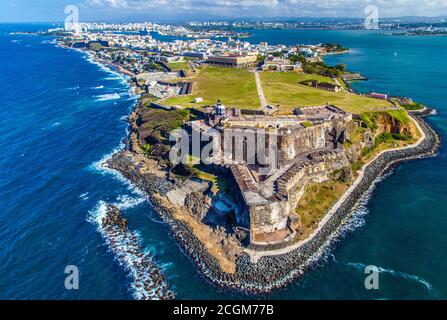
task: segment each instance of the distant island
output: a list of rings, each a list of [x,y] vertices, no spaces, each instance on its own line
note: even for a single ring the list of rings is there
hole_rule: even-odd
[[[399,36],[446,36],[447,34],[447,28],[435,28],[430,27],[426,28],[423,28],[413,29],[392,31],[384,33],[383,32],[384,35]]]
[[[433,110],[406,97],[393,97],[380,93],[358,94],[350,87],[350,81],[365,79],[361,74],[347,71],[345,65],[329,66],[323,62],[324,55],[346,53],[350,50],[339,44],[290,45],[251,44],[231,37],[224,41],[213,39],[192,39],[169,43],[154,39],[149,35],[98,32],[99,25],[86,24],[71,30],[50,30],[49,34],[61,34],[57,41],[61,46],[85,51],[96,61],[110,66],[127,75],[136,94],[140,95],[138,106],[129,117],[130,134],[126,141],[126,148],[112,156],[104,165],[119,172],[136,186],[147,193],[154,208],[171,230],[183,250],[194,262],[205,277],[216,285],[253,294],[264,293],[288,284],[304,273],[336,236],[337,230],[350,219],[353,207],[384,171],[396,162],[434,154],[439,144],[438,136],[422,119]],[[126,230],[127,226],[115,208],[110,208],[112,217],[103,221]],[[161,297],[170,298],[171,294],[166,290]],[[173,30],[164,25],[163,30]],[[103,29],[112,28],[102,24]]]

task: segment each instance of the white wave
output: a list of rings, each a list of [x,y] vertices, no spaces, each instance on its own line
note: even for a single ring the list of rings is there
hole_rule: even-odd
[[[131,78],[127,75],[114,70],[110,67],[107,65],[96,60],[93,54],[89,52],[86,52],[80,49],[72,49],[75,50],[81,53],[86,60],[90,63],[95,65],[96,66],[101,70],[109,74],[110,76],[105,78],[105,80],[110,80],[115,81],[120,80],[121,84],[124,85],[129,86],[129,82],[127,81]],[[97,86],[99,87],[95,87],[95,89],[102,89],[105,87],[103,86]],[[132,92],[133,88],[129,88],[130,92]],[[105,99],[109,99],[109,97],[104,97]],[[99,97],[99,99],[102,99],[102,97]],[[115,100],[119,98],[114,98]]]
[[[82,200],[85,201],[89,199],[88,194],[89,196],[89,192],[87,192],[82,194],[78,197]]]
[[[132,208],[137,206],[143,203],[147,200],[143,194],[140,194],[140,197],[132,197],[128,195],[119,195],[117,199],[118,203],[114,203],[120,210],[124,210]]]
[[[390,170],[384,174],[380,176],[374,181],[366,192],[362,196],[357,202],[353,208],[349,216],[345,219],[346,221],[337,232],[337,237],[343,238],[346,234],[351,233],[365,226],[366,222],[366,217],[369,213],[368,205],[376,188],[377,184],[383,181],[393,173],[393,170]]]
[[[156,212],[154,210],[150,210],[149,213],[147,211],[145,214],[146,217],[153,222],[158,224],[165,225],[165,222],[158,217],[157,215],[156,217]]]
[[[76,86],[72,87],[66,88],[67,91],[71,91],[78,90],[81,88],[79,86]]]
[[[107,101],[116,100],[121,98],[121,95],[117,93],[113,93],[109,94],[105,94],[97,96],[96,97],[96,101]]]
[[[88,222],[94,224],[101,225],[102,219],[105,218],[107,211],[107,204],[103,201],[99,201],[97,205],[94,209],[90,210],[87,219]]]
[[[92,90],[104,89],[104,86],[102,85],[94,87],[91,87]]]
[[[104,166],[104,165],[108,159],[109,160],[114,154],[119,152],[125,148],[125,144],[123,142],[119,142],[121,143],[109,153],[105,154],[100,160],[95,162],[91,165],[90,164],[90,168],[96,171],[98,171],[102,173],[107,173],[112,174],[117,171],[108,168]]]
[[[117,171],[106,167],[105,164],[113,155],[123,150],[125,146],[122,141],[117,148],[113,149],[110,153],[104,155],[99,161],[95,162],[89,166],[89,169],[97,172],[103,175],[111,175],[112,177],[126,185],[131,192],[139,197],[137,199],[131,198],[126,198],[129,196],[119,196],[117,200],[121,202],[115,203],[115,205],[120,208],[127,209],[131,207],[136,206],[146,201],[149,201],[149,197],[145,193],[139,189],[121,174]],[[126,201],[130,201],[126,205]]]
[[[122,84],[127,84],[127,82],[129,78],[128,76],[113,70],[108,66],[100,62],[95,60],[94,56],[91,53],[87,52],[88,53],[83,52],[85,53],[85,57],[87,61],[95,65],[101,70],[105,72],[113,75],[113,76],[105,78],[105,80],[121,80]]]
[[[121,80],[121,78],[117,76],[115,77],[108,77],[104,78],[104,80],[111,81],[117,80]]]
[[[140,95],[134,95],[132,96],[131,96],[129,100],[134,102],[130,105],[130,106],[128,110],[130,114],[134,109],[135,109],[139,101],[139,99]],[[127,115],[126,118],[127,120],[127,117],[130,115]]]
[[[176,267],[174,263],[170,262],[165,262],[167,263],[159,263],[158,266],[161,272],[164,273],[171,273],[169,272],[175,273],[175,269]]]
[[[388,269],[380,267],[377,267],[379,273],[385,273],[390,274],[397,278],[400,278],[416,282],[422,285],[426,288],[429,293],[434,294],[436,293],[436,290],[434,290],[432,284],[426,280],[421,277],[403,272],[399,271],[396,271],[392,269]],[[360,263],[347,263],[347,266],[354,268],[363,272],[367,266],[366,264]]]
[[[108,228],[103,228],[103,220],[107,215],[107,204],[101,200],[94,209],[89,212],[88,221],[97,227],[119,264],[123,266],[132,279],[131,288],[135,299],[140,300],[160,300],[168,295],[171,297],[167,284],[163,279],[162,274],[151,253],[151,249],[143,249],[142,244],[141,236],[138,232],[126,230],[111,226]]]
[[[433,109],[430,114],[431,115],[438,115],[438,111],[435,109]]]
[[[128,91],[128,95],[133,98],[136,99],[140,98],[141,96],[141,94],[137,94],[136,91],[136,87],[132,86],[131,85]]]

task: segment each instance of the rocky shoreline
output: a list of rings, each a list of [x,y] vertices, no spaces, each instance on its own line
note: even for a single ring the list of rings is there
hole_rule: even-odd
[[[243,253],[236,262],[236,272],[232,274],[222,272],[217,260],[211,256],[186,223],[175,219],[173,210],[167,207],[160,196],[154,196],[154,194],[164,195],[170,190],[174,188],[174,183],[160,176],[139,170],[134,153],[129,150],[119,152],[106,162],[105,166],[119,172],[136,186],[147,193],[155,210],[169,227],[172,235],[178,242],[181,248],[193,261],[201,273],[207,280],[220,287],[250,294],[262,294],[287,285],[301,275],[319,259],[337,236],[338,232],[343,225],[349,222],[351,215],[352,209],[361,198],[384,172],[396,163],[412,159],[426,157],[434,155],[439,144],[439,138],[431,127],[422,119],[423,115],[415,114],[413,116],[425,134],[425,139],[416,146],[410,148],[387,151],[380,155],[366,168],[362,179],[327,222],[312,239],[295,250],[281,255],[273,256],[264,256],[254,263],[250,260],[249,254]]]

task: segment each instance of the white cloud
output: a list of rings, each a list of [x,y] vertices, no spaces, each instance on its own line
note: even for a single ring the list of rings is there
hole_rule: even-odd
[[[447,0],[85,0],[84,8],[93,8],[116,13],[139,14],[150,11],[154,12],[178,14],[200,13],[224,16],[258,16],[262,17],[277,16],[350,17],[355,16],[359,17],[364,16],[364,9],[371,4],[378,6],[382,16],[425,15],[432,16],[447,15]]]

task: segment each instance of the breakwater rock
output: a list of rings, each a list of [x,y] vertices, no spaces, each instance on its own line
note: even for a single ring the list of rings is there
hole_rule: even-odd
[[[107,243],[119,261],[126,269],[133,279],[132,288],[134,293],[134,297],[139,300],[167,300],[174,299],[174,294],[169,288],[165,278],[152,257],[149,253],[144,252],[139,235],[129,230],[127,220],[122,216],[118,207],[103,204],[97,219],[101,232]]]
[[[439,144],[439,140],[436,134],[424,121],[420,116],[413,116],[425,134],[425,139],[416,146],[409,148],[389,151],[382,154],[366,167],[362,179],[329,219],[313,238],[294,250],[283,254],[263,256],[254,263],[245,252],[238,257],[236,272],[231,274],[222,272],[218,262],[206,249],[184,222],[174,219],[174,213],[164,205],[160,198],[153,194],[157,193],[162,195],[174,187],[164,179],[147,173],[143,174],[134,163],[129,152],[124,151],[115,155],[106,163],[107,167],[118,171],[131,181],[139,188],[147,192],[155,209],[170,228],[171,234],[178,242],[183,251],[191,258],[201,273],[208,280],[218,286],[250,294],[262,294],[287,285],[301,275],[322,257],[327,249],[340,234],[342,226],[348,224],[352,215],[352,210],[356,204],[384,172],[394,164],[399,162],[417,158],[431,156],[435,153]]]

